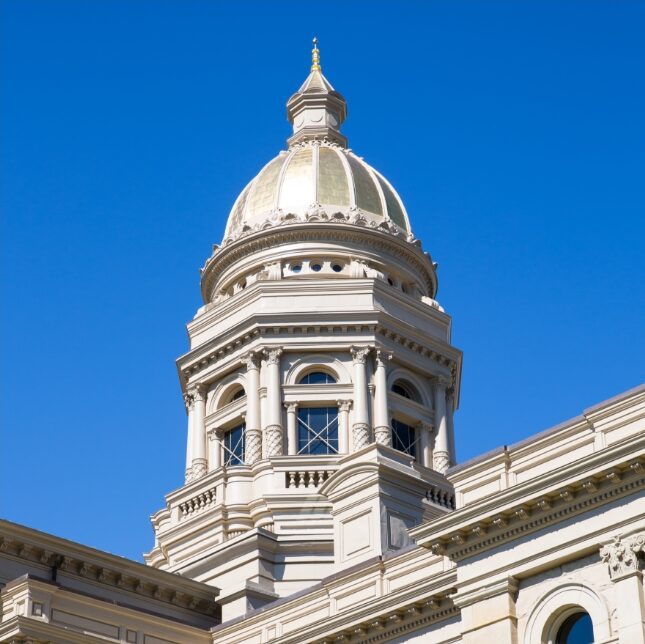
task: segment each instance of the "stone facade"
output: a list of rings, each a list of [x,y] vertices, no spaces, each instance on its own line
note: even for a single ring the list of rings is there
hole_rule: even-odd
[[[322,74],[316,46],[310,76],[287,104],[294,130],[287,150],[266,165],[235,202],[223,238],[202,270],[203,305],[188,326],[190,347],[177,363],[187,414],[186,484],[166,496],[164,506],[152,518],[156,542],[141,565],[11,523],[0,522],[1,642],[211,642],[215,643],[392,642],[535,644],[564,641],[575,624],[592,629],[594,642],[644,643],[645,606],[641,568],[645,544],[645,387],[627,392],[543,433],[462,464],[456,464],[453,418],[459,402],[462,355],[451,343],[451,319],[436,300],[436,266],[413,234],[405,207],[388,181],[349,150],[340,126],[346,115],[345,101]]]

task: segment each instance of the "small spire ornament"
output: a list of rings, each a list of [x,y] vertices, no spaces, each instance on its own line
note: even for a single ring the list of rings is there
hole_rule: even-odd
[[[313,38],[312,61],[311,72],[317,71],[321,71],[319,52],[318,45],[317,47],[318,40],[316,36]]]

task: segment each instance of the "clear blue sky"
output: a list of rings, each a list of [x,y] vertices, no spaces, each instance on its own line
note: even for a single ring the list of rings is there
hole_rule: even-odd
[[[455,419],[460,460],[520,439],[580,413],[582,409],[641,383],[644,377],[645,149],[645,2],[358,2],[56,1],[4,0],[2,7],[2,417],[1,514],[9,519],[137,559],[154,542],[147,517],[162,506],[163,495],[182,484],[186,423],[174,362],[187,348],[185,326],[200,304],[199,269],[221,235],[230,207],[245,183],[282,148],[289,133],[284,102],[308,74],[311,36],[319,35],[324,73],[348,101],[349,117],[344,127],[352,148],[391,180],[406,202],[416,234],[439,263],[439,300],[454,319],[454,343],[465,352],[461,407]]]

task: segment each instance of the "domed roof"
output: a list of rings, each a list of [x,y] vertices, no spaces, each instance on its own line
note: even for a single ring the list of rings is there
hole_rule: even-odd
[[[237,199],[229,216],[224,241],[236,239],[240,234],[269,225],[273,222],[311,219],[320,216],[348,221],[360,221],[363,225],[378,226],[396,234],[411,235],[408,217],[399,196],[385,178],[347,148],[347,139],[339,130],[347,114],[346,101],[322,74],[317,43],[315,39],[310,74],[300,88],[287,102],[287,116],[293,127],[293,134],[288,141],[289,148],[270,161],[246,187]]]
[[[388,221],[394,224],[407,235],[410,231],[406,211],[398,195],[385,178],[351,151],[328,141],[310,140],[295,144],[286,152],[282,152],[267,164],[242,192],[236,201],[229,216],[225,238],[235,237],[247,227],[253,228],[279,212],[303,216],[313,209],[321,209],[332,215],[338,212],[347,214],[358,209],[365,218],[376,223]]]

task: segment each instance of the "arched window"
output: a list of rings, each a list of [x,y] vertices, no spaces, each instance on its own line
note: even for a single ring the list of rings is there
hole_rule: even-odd
[[[320,371],[312,371],[303,376],[300,380],[298,384],[334,384],[338,381],[330,374],[326,372]]]
[[[555,641],[555,644],[593,644],[594,640],[593,626],[591,618],[589,614],[580,610],[568,616],[558,629]]]
[[[303,407],[298,409],[297,423],[298,445],[297,453],[316,455],[338,453],[338,409],[334,407]]]
[[[243,423],[225,432],[222,443],[224,454],[224,465],[228,466],[243,465],[245,457],[245,424]]]
[[[400,379],[395,381],[391,388],[392,392],[397,394],[408,399],[412,400],[416,402],[421,402],[421,398],[416,388],[412,384],[405,380]]]
[[[417,433],[415,428],[396,419],[392,419],[391,423],[392,431],[392,447],[411,456],[416,458],[416,445],[418,440]]]
[[[241,388],[234,392],[230,398],[229,402],[232,402],[237,400],[245,396],[245,390]]]

